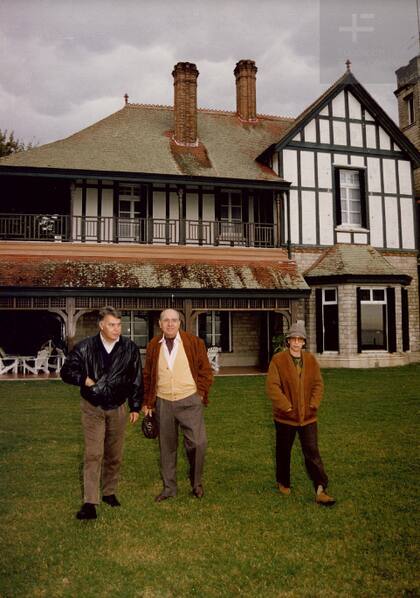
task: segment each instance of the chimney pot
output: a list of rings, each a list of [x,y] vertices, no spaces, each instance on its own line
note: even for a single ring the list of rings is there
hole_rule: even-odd
[[[177,144],[188,146],[194,146],[198,144],[197,133],[197,80],[199,73],[195,64],[187,62],[179,62],[174,67],[172,74],[174,78],[174,107],[175,131],[174,138]]]
[[[237,115],[241,120],[249,122],[255,122],[257,119],[256,100],[256,78],[257,68],[253,60],[244,59],[239,61],[236,65],[234,72],[236,80],[236,97]]]

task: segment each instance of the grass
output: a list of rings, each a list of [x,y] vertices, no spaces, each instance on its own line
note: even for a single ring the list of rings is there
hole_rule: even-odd
[[[81,503],[80,479],[82,451],[78,390],[58,382],[0,382],[1,535],[2,539],[0,597],[142,597],[146,598],[244,596],[296,597],[363,596],[406,597],[419,596],[417,499],[418,493],[418,465],[417,434],[420,366],[381,370],[325,370],[326,395],[320,414],[320,449],[331,481],[329,490],[339,501],[331,510],[316,506],[296,440],[292,466],[292,497],[281,497],[274,486],[274,433],[269,403],[264,394],[264,377],[217,378],[206,415],[209,444],[205,476],[205,498],[200,502],[190,496],[182,451],[179,458],[179,496],[158,505],[152,500],[160,490],[157,442],[144,439],[138,426],[128,428],[119,497],[124,506],[117,510],[101,505],[95,522],[78,522],[74,516]]]

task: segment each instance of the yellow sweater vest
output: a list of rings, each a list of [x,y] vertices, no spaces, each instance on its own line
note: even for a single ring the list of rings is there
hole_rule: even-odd
[[[162,346],[159,355],[156,392],[156,396],[166,400],[174,401],[182,399],[197,393],[197,388],[194,380],[192,376],[188,360],[182,343],[180,343],[176,357],[171,371],[168,366]]]

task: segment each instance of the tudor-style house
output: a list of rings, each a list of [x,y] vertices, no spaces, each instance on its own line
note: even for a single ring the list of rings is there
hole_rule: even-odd
[[[256,107],[256,67],[253,61],[241,60],[234,69],[237,107],[235,113],[197,108],[198,69],[192,63],[179,63],[173,68],[174,107],[129,103],[119,111],[68,138],[0,159],[0,314],[2,350],[10,354],[31,354],[45,341],[70,345],[95,330],[96,311],[106,303],[122,310],[124,330],[143,349],[155,331],[159,310],[171,306],[182,312],[184,327],[220,349],[220,366],[266,367],[273,350],[273,342],[293,321],[304,320],[308,331],[308,346],[325,366],[361,367],[399,365],[420,360],[417,258],[412,172],[420,164],[418,151],[351,73],[349,63],[343,76],[296,119],[258,114]]]

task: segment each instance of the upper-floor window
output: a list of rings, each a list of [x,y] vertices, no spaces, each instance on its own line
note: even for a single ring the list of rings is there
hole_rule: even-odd
[[[415,119],[414,101],[414,97],[413,92],[406,97],[404,99],[406,107],[407,121],[407,125],[410,125],[414,123]]]
[[[220,198],[220,220],[227,222],[242,222],[242,194],[238,191],[229,191],[221,191]]]
[[[336,224],[351,228],[358,228],[366,226],[365,209],[365,190],[364,177],[365,173],[364,169],[336,168],[335,173],[336,214]]]
[[[138,185],[130,184],[120,184],[119,189],[118,214],[119,218],[118,236],[120,241],[141,241],[144,230],[144,224],[139,220],[145,217],[145,203],[140,194],[140,190]]]

